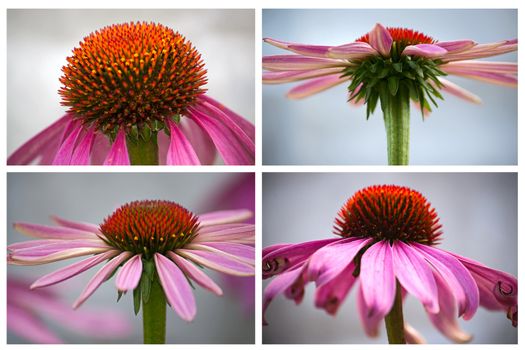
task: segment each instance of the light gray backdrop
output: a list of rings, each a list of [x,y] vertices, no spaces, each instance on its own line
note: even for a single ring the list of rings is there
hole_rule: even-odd
[[[295,83],[279,85],[263,85],[263,164],[376,164],[387,165],[386,136],[380,107],[367,122],[365,107],[352,107],[347,104],[347,86],[342,85],[302,100],[289,100],[284,95]],[[417,109],[412,108],[411,117],[410,164],[517,164],[517,91],[513,88],[498,86],[462,78],[451,77],[450,80],[457,83],[481,97],[483,105],[473,105],[448,94],[438,107],[424,123]],[[369,31],[378,21],[386,26],[397,26],[415,29],[442,41],[461,39],[471,39],[481,43],[494,42],[517,37],[517,10],[510,10],[318,10],[263,10],[263,36],[291,42],[324,45],[338,45],[351,42]],[[288,52],[263,43],[263,55],[285,54]],[[516,62],[516,52],[488,59]]]
[[[53,173],[9,173],[8,178],[7,189],[7,244],[31,239],[12,229],[13,222],[20,221],[42,224],[50,224],[49,215],[57,215],[69,219],[99,224],[119,206],[132,200],[149,199],[165,199],[175,201],[196,213],[202,213],[201,208],[210,206],[222,189],[232,185],[238,174],[215,173],[141,174],[123,173],[94,173],[90,174],[78,173],[63,174]],[[180,319],[172,309],[167,309],[167,342],[175,343],[253,343],[255,333],[253,312],[249,315],[221,278],[221,274],[215,273],[208,269],[207,273],[225,290],[222,298],[199,287],[194,290],[197,306],[197,316],[191,324]],[[113,278],[102,285],[81,308],[109,308],[120,311],[129,318],[134,330],[133,334],[121,342],[128,343],[142,343],[142,318],[133,314],[133,299],[131,294],[125,296],[117,303],[117,294]],[[94,268],[58,285],[59,292],[65,296],[65,302],[72,305],[73,301],[79,296],[86,284],[98,268]],[[43,275],[75,261],[75,260],[30,267],[8,266],[8,273],[27,278],[32,281]],[[94,342],[89,336],[79,337],[66,333],[54,322],[49,325],[54,329],[69,343]],[[16,343],[22,340],[8,333],[7,343]]]
[[[332,226],[337,213],[346,200],[358,190],[367,186],[378,184],[396,184],[410,187],[421,192],[436,210],[443,226],[443,232],[441,248],[479,261],[493,268],[502,270],[517,276],[517,176],[513,173],[356,173],[349,174],[339,173],[318,174],[314,173],[264,173],[263,178],[263,247],[279,243],[296,243],[333,237]],[[266,314],[270,326],[263,327],[263,343],[387,343],[384,325],[380,330],[380,337],[376,339],[367,338],[360,323],[356,307],[355,288],[351,292],[334,318],[314,306],[314,287],[311,283],[306,289],[306,294],[302,304],[298,306],[281,296],[275,298]],[[517,332],[503,312],[489,312],[481,307],[470,321],[459,321],[464,330],[473,334],[473,343],[517,343]],[[430,343],[449,342],[430,323],[422,306],[416,298],[408,296],[405,306],[405,321],[417,328]],[[268,279],[262,285],[267,285]]]

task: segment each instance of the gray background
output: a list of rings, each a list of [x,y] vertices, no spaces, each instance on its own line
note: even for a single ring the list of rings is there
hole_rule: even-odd
[[[297,84],[263,85],[263,164],[376,164],[383,165],[387,164],[386,136],[380,108],[367,121],[365,107],[352,107],[347,104],[347,88],[344,84],[302,100],[290,100],[285,97],[286,92]],[[480,96],[483,101],[483,105],[475,105],[446,94],[433,114],[424,122],[415,107],[411,112],[411,133],[410,164],[517,164],[517,89],[462,78],[450,77],[452,81]],[[371,30],[377,21],[386,26],[399,26],[415,29],[441,41],[471,39],[481,43],[494,42],[517,37],[517,10],[346,10],[264,10],[262,36],[282,40],[307,44],[338,45],[350,42]],[[288,52],[263,43],[262,55],[284,54]],[[516,52],[487,59],[492,60],[516,62]]]
[[[441,248],[478,261],[517,276],[517,177],[515,173],[364,173],[340,174],[294,173],[264,173],[263,178],[263,247],[279,243],[296,243],[333,237],[332,226],[337,213],[346,200],[361,188],[376,184],[396,184],[410,187],[422,193],[436,210],[443,226],[443,232]],[[302,304],[298,306],[281,296],[275,297],[266,314],[270,326],[263,327],[263,343],[387,343],[384,325],[380,329],[380,337],[376,339],[366,337],[357,313],[354,287],[336,316],[332,317],[314,306],[314,285],[309,284]],[[471,321],[458,320],[464,330],[474,335],[473,343],[517,343],[517,329],[512,327],[504,312],[491,312],[480,307]],[[420,302],[412,296],[408,296],[404,307],[405,321],[417,328],[430,343],[449,342],[431,324]],[[262,285],[267,285],[270,280],[265,280]]]
[[[8,145],[7,149],[8,155],[35,134],[62,116],[67,109],[60,105],[60,97],[57,92],[60,87],[59,78],[62,74],[61,69],[66,63],[66,59],[82,39],[94,31],[108,25],[132,21],[151,21],[163,24],[179,32],[192,42],[201,54],[208,72],[208,84],[206,85],[209,95],[253,122],[254,118],[254,10],[161,10],[7,10],[7,115]]]
[[[203,213],[200,208],[209,207],[222,189],[231,185],[237,179],[237,174],[215,173],[142,174],[104,173],[100,174],[16,173],[9,173],[7,185],[7,244],[30,239],[12,229],[13,222],[19,221],[42,224],[50,224],[49,215],[57,215],[68,219],[96,223],[100,223],[119,206],[129,201],[143,199],[164,199],[176,201],[195,213]],[[207,269],[206,273],[223,288],[224,294],[221,298],[199,287],[194,290],[197,306],[197,316],[191,324],[180,319],[172,309],[167,309],[167,342],[175,343],[254,343],[254,316],[247,314],[219,274]],[[131,294],[125,296],[117,303],[117,294],[113,279],[101,285],[82,307],[92,309],[109,308],[120,311],[128,316],[135,332],[121,342],[129,343],[142,343],[142,318],[133,314],[133,299]],[[100,267],[96,267],[56,286],[65,297],[65,302],[72,305],[73,301],[78,297],[88,281]],[[7,273],[27,278],[32,281],[45,274],[83,258],[79,258],[50,264],[32,267],[8,266]],[[52,322],[49,326],[58,332],[67,343],[75,343],[94,342],[89,336],[79,337],[68,334]],[[16,343],[22,340],[8,333],[7,343]]]

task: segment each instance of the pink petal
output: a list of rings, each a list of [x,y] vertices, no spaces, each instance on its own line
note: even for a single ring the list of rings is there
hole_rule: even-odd
[[[43,254],[38,252],[32,253],[16,253],[8,254],[8,263],[12,265],[29,266],[45,264],[53,262],[88,255],[102,253],[112,249],[108,247],[102,248],[71,248],[59,250],[53,253]]]
[[[213,242],[225,242],[247,244],[251,244],[255,243],[255,229],[254,225],[248,224],[226,224],[224,225],[217,225],[201,228],[198,232],[197,236],[193,239],[192,243]]]
[[[235,259],[233,259],[221,254],[221,255],[210,252],[198,250],[178,249],[175,252],[180,255],[193,261],[199,264],[220,272],[238,276],[254,276],[254,266],[247,264]]]
[[[264,56],[262,59],[262,63],[263,69],[273,71],[293,71],[314,70],[323,68],[340,67],[340,71],[346,66],[351,64],[348,62],[327,58],[308,57],[297,55],[275,55],[273,56]]]
[[[142,262],[142,254],[135,255],[125,263],[117,273],[116,282],[116,286],[119,291],[124,292],[135,289],[138,285],[140,281],[143,267]]]
[[[477,80],[495,84],[504,86],[513,87],[517,87],[517,76],[513,75],[481,71],[477,71],[473,69],[469,68],[460,68],[443,65],[442,68],[443,71],[449,74]]]
[[[450,62],[440,66],[440,69],[446,69],[450,68],[459,69],[464,69],[466,70],[471,69],[475,71],[482,72],[496,73],[509,74],[517,74],[518,69],[517,64],[518,63],[508,62],[482,61],[472,60],[467,60],[463,61]]]
[[[484,44],[480,44],[473,47],[467,50],[457,53],[450,53],[446,55],[443,59],[444,62],[456,61],[469,60],[474,59],[494,56],[515,51],[517,50],[517,43],[515,43],[511,40],[504,40],[499,42]]]
[[[357,307],[361,322],[365,330],[366,334],[370,337],[377,337],[379,333],[379,325],[384,317],[381,313],[373,312],[369,309],[365,300],[365,293],[368,293],[368,289],[366,292],[362,289],[366,288],[361,283],[357,293]]]
[[[390,51],[392,46],[393,40],[388,30],[378,22],[373,29],[368,33],[369,41],[370,46],[380,53],[383,57],[390,57]]]
[[[346,265],[345,269],[338,275],[327,282],[317,287],[315,295],[315,306],[324,309],[329,315],[335,315],[341,305],[344,301],[348,293],[357,279],[353,275],[355,264],[352,262]]]
[[[48,239],[62,239],[66,240],[79,239],[96,239],[97,237],[91,232],[86,231],[73,228],[65,227],[56,227],[41,225],[26,223],[14,223],[13,225],[14,229],[22,233],[31,237],[41,238]]]
[[[97,239],[78,239],[76,240],[39,240],[27,242],[17,243],[8,246],[8,250],[18,257],[41,257],[47,255],[56,253],[65,250],[75,248],[111,248],[104,241]]]
[[[62,340],[57,337],[54,333],[47,328],[45,324],[40,321],[34,314],[23,308],[11,304],[7,304],[7,329],[21,337],[35,343],[42,344],[55,344],[62,343]]]
[[[184,134],[191,144],[197,155],[202,165],[212,165],[214,162],[217,154],[217,150],[214,144],[212,139],[209,137],[208,133],[199,126],[192,120],[189,118],[182,118],[179,126]],[[169,143],[170,142],[166,142],[166,151],[168,147]],[[159,135],[165,135],[163,132]],[[167,154],[167,151],[164,153]]]
[[[91,232],[97,235],[100,234],[99,226],[94,224],[69,220],[61,218],[57,216],[51,216],[51,220],[58,224],[58,225],[77,230]]]
[[[294,43],[286,42],[270,38],[263,38],[263,41],[269,44],[282,49],[287,49],[288,47],[288,45],[292,45],[296,43]]]
[[[433,44],[419,44],[413,45],[406,46],[402,53],[403,55],[430,58],[436,58],[445,56],[447,54],[447,50],[437,45]]]
[[[474,41],[470,40],[458,40],[454,41],[450,41],[438,42],[434,44],[445,49],[449,53],[456,53],[464,51],[469,49],[475,46],[476,44]]]
[[[452,82],[446,79],[438,77],[438,78],[442,85],[441,89],[446,92],[457,97],[470,102],[477,104],[481,104],[481,99],[476,95],[463,88]]]
[[[316,57],[326,57],[328,53],[329,49],[333,46],[319,45],[313,45],[293,44],[289,44],[286,49],[301,55]]]
[[[255,248],[251,246],[247,245],[227,242],[203,243],[199,244],[193,242],[185,246],[186,248],[196,250],[202,250],[212,252],[220,255],[224,255],[229,258],[235,259],[250,265],[255,265]]]
[[[272,72],[264,72],[262,76],[262,82],[265,84],[278,84],[303,80],[312,78],[334,74],[341,74],[341,68],[324,68],[322,69],[311,70],[301,71],[294,71]]]
[[[45,275],[41,277],[32,284],[30,288],[32,289],[44,287],[56,284],[73,277],[99,264],[105,260],[110,259],[117,255],[119,251],[113,250],[105,252],[67,266]]]
[[[265,317],[266,311],[269,305],[276,295],[283,293],[287,289],[295,283],[300,277],[303,271],[302,266],[293,270],[288,271],[281,274],[276,277],[268,284],[263,293],[263,324],[267,324]]]
[[[70,165],[73,154],[77,140],[81,132],[84,130],[80,122],[76,121],[73,128],[71,132],[64,141],[59,148],[51,165]]]
[[[93,146],[96,134],[94,126],[87,131],[81,140],[76,147],[71,158],[70,165],[89,165],[90,160],[90,156]]]
[[[329,50],[328,55],[330,57],[341,59],[361,59],[380,54],[371,46],[367,43],[361,42],[355,42],[339,46],[333,47]]]
[[[338,75],[329,75],[324,77],[316,78],[295,87],[288,92],[287,97],[293,99],[299,99],[307,97],[323,91],[340,84],[349,81],[349,77],[341,77]]]
[[[405,341],[406,339],[407,344],[425,344],[426,342],[425,338],[415,329],[405,322],[404,327]]]
[[[433,313],[439,312],[438,293],[434,277],[428,264],[414,247],[400,241],[395,241],[392,246],[395,275],[403,287],[411,294],[420,300],[428,312]]]
[[[42,152],[44,148],[51,154],[54,156],[60,144],[60,136],[63,132],[65,128],[71,120],[71,114],[67,114],[29,140],[20,147],[8,157],[7,162],[8,165],[27,165],[43,154]]]
[[[223,293],[220,287],[208,276],[200,269],[198,268],[192,263],[174,253],[170,251],[167,254],[170,259],[174,261],[181,270],[193,280],[202,287],[209,290],[217,295],[221,296]]]
[[[371,318],[376,316],[382,318],[390,311],[395,297],[396,287],[392,254],[392,249],[390,245],[387,241],[382,241],[374,244],[366,250],[361,259],[361,268],[359,276],[361,281],[361,288],[363,291],[363,296],[368,312],[367,317]]]
[[[91,153],[91,165],[103,165],[105,159],[111,148],[110,142],[107,136],[99,132],[99,134],[96,134],[94,142]]]
[[[119,131],[109,153],[106,158],[103,165],[130,165],[130,161],[127,148],[126,141],[126,135],[124,130],[119,130]]]
[[[126,251],[121,253],[117,256],[108,262],[92,277],[79,297],[73,304],[73,308],[77,308],[83,304],[96,290],[100,285],[112,276],[114,271],[118,268],[118,266],[128,259],[129,257],[133,255],[131,252]]]
[[[168,302],[170,305],[183,320],[190,322],[193,320],[196,314],[196,305],[193,293],[190,286],[181,270],[174,263],[164,256],[158,253],[155,253],[154,258],[157,271],[162,286]]]
[[[166,165],[200,165],[200,162],[196,153],[192,146],[188,140],[183,133],[175,123],[168,119],[168,123],[170,131],[170,143],[169,148],[167,152],[167,158]]]
[[[217,211],[203,214],[199,215],[199,219],[200,227],[203,228],[209,226],[241,222],[246,220],[252,217],[253,214],[250,210],[241,209],[237,210],[233,210]]]

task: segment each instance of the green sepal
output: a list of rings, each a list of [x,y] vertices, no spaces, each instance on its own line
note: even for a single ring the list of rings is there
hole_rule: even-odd
[[[388,78],[388,87],[391,95],[394,96],[396,95],[399,87],[399,78],[396,76],[392,76]]]
[[[139,288],[141,289],[143,303],[148,303],[149,301],[151,290],[151,284],[153,283],[155,276],[155,268],[153,260],[143,260],[143,271],[141,279]]]
[[[134,307],[134,311],[135,315],[138,315],[139,311],[140,313],[141,301],[141,288],[138,287],[133,290]]]
[[[125,293],[126,292],[118,291],[117,302],[119,302],[121,298]]]

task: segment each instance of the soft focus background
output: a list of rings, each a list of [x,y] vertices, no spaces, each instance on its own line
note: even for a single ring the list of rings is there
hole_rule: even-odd
[[[126,202],[143,199],[163,199],[175,201],[197,214],[213,210],[234,208],[228,204],[224,205],[216,200],[227,190],[236,195],[236,184],[245,187],[250,184],[253,192],[254,175],[249,174],[218,173],[138,174],[97,174],[9,173],[7,188],[7,244],[31,239],[13,230],[12,224],[17,221],[51,225],[49,215],[56,215],[73,220],[100,223],[118,207]],[[224,295],[219,297],[199,287],[194,290],[197,306],[197,316],[191,324],[181,320],[172,309],[167,309],[167,343],[254,343],[255,328],[253,310],[247,310],[246,304],[253,303],[253,294],[247,297],[237,294],[239,285],[223,280],[220,274],[207,269],[207,273],[223,288]],[[133,312],[133,299],[131,294],[125,296],[117,303],[117,293],[113,278],[102,285],[81,308],[103,308],[117,310],[128,316],[134,328],[132,337],[120,341],[126,343],[142,343],[142,315],[135,316]],[[56,286],[59,292],[66,296],[66,303],[72,305],[99,266]],[[33,267],[8,266],[8,274],[26,278],[32,281],[43,275],[80,259],[79,258]],[[65,332],[55,322],[48,325],[68,343],[94,343],[87,333],[84,337],[76,337]],[[25,341],[8,333],[7,342],[12,344]],[[251,203],[244,197],[245,208],[254,208],[252,193]],[[253,278],[247,278],[252,284],[253,291]],[[246,281],[241,288],[246,287]]]
[[[263,247],[279,243],[296,243],[333,237],[332,226],[337,213],[346,200],[361,188],[377,184],[394,184],[407,186],[422,193],[436,210],[443,226],[443,232],[441,248],[478,261],[517,276],[517,176],[513,173],[356,173],[349,174],[339,173],[324,174],[308,173],[265,173],[263,177]],[[388,343],[383,325],[380,330],[380,338],[373,339],[366,336],[360,322],[356,307],[355,288],[351,291],[335,318],[314,307],[314,285],[308,284],[303,302],[298,306],[283,296],[276,297],[265,314],[270,325],[263,327],[263,343]],[[517,329],[513,327],[504,312],[491,312],[480,307],[471,321],[458,320],[464,330],[474,335],[472,343],[517,343]],[[429,343],[445,343],[450,342],[432,326],[420,302],[412,296],[408,296],[404,309],[405,321],[417,328]],[[271,279],[263,281],[264,287]]]
[[[59,78],[62,74],[61,69],[66,63],[66,59],[81,40],[95,30],[113,24],[134,21],[151,21],[159,23],[178,31],[193,43],[202,56],[208,71],[208,83],[206,87],[210,96],[224,104],[250,121],[254,122],[254,10],[175,10],[161,9],[159,10],[7,10],[7,129],[8,138],[7,151],[9,155],[23,143],[64,114],[66,108],[60,105],[58,90],[60,86]]]
[[[367,122],[365,107],[352,107],[347,104],[347,88],[344,84],[302,100],[288,100],[284,94],[296,84],[263,85],[263,164],[376,164],[387,165],[386,135],[380,106]],[[474,105],[447,94],[428,119],[423,122],[419,111],[413,107],[411,113],[411,131],[410,164],[517,165],[517,89],[462,78],[452,77],[449,79],[483,98],[483,105]],[[317,10],[263,10],[263,25],[262,36],[298,43],[325,45],[339,45],[353,41],[371,30],[378,21],[386,26],[401,26],[420,31],[441,41],[471,39],[480,43],[488,43],[517,37],[517,10],[340,10]],[[288,54],[287,51],[262,43],[262,55]],[[516,62],[517,53],[511,53],[487,59],[492,60]]]

